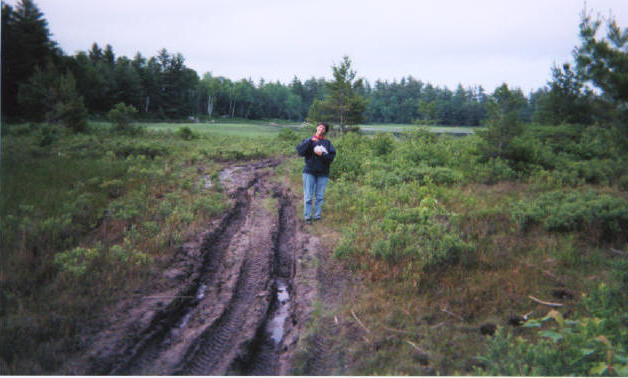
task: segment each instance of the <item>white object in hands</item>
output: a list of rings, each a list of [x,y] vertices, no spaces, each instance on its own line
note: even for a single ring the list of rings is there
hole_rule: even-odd
[[[317,153],[319,152],[324,153],[328,153],[327,149],[323,146],[322,145],[318,145],[314,147],[314,152]]]

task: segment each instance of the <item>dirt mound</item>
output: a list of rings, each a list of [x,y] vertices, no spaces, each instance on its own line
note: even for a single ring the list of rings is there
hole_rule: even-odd
[[[68,371],[78,374],[153,375],[233,375],[285,375],[290,373],[295,349],[311,316],[314,300],[328,304],[339,303],[340,289],[347,275],[330,265],[328,252],[317,238],[305,233],[296,215],[295,197],[290,191],[269,179],[278,160],[265,160],[241,166],[228,167],[220,175],[220,180],[233,202],[231,208],[195,240],[184,245],[164,275],[171,284],[167,287],[139,298],[124,301],[111,310],[110,327],[95,336],[84,354],[69,364]],[[332,346],[319,343],[306,370],[322,374],[329,371],[327,353]],[[323,332],[334,332],[326,327]]]

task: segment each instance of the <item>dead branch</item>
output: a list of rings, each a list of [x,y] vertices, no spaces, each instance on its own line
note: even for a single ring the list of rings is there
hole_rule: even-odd
[[[430,327],[432,328],[430,329],[435,329],[440,327],[446,324],[446,322],[444,321],[440,323]]]
[[[538,303],[549,306],[554,307],[561,307],[564,305],[560,303],[555,303],[551,302],[543,301],[530,295],[528,297],[532,300]]]
[[[353,310],[354,309],[351,309],[351,313],[354,318],[363,329],[368,333],[370,333],[370,330],[362,323]]]
[[[393,328],[382,325],[382,329],[383,328],[388,331],[398,333],[409,335],[411,334],[410,332]]]
[[[621,255],[625,255],[625,252],[622,251],[614,248],[610,248],[610,251],[616,254]]]
[[[457,318],[462,321],[464,321],[464,319],[460,316],[451,312],[444,307],[440,309],[442,310],[441,311],[446,313]]]
[[[423,350],[414,343],[409,340],[406,340],[406,342],[410,345],[416,350],[420,353],[424,355],[428,355],[429,357],[429,354]]]

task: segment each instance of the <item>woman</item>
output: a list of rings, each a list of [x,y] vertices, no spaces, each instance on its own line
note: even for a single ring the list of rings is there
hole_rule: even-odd
[[[313,137],[303,140],[296,148],[299,155],[305,157],[305,166],[303,172],[304,204],[304,218],[307,224],[312,224],[312,219],[315,221],[320,220],[325,189],[328,181],[329,172],[329,168],[336,155],[336,151],[331,142],[325,136],[329,129],[328,123],[321,122],[317,124],[316,132]],[[314,198],[314,212],[312,216],[312,204]]]

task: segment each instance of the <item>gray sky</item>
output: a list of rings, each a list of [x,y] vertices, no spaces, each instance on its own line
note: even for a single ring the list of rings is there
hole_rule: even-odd
[[[332,0],[299,1],[291,0],[34,0],[47,19],[54,38],[67,55],[88,50],[94,41],[102,47],[111,44],[117,56],[133,57],[138,52],[147,57],[155,56],[161,48],[184,55],[187,65],[201,76],[206,72],[236,80],[248,78],[289,83],[295,75],[303,81],[313,77],[331,79],[331,66],[340,62],[344,54],[349,56],[358,75],[373,83],[378,79],[392,81],[410,75],[419,80],[454,89],[460,82],[464,87],[480,85],[490,92],[504,81],[527,92],[542,87],[549,80],[552,65],[572,60],[572,50],[578,43],[578,26],[584,0],[535,0],[517,1],[495,0],[358,0],[354,1]],[[612,11],[621,27],[628,27],[628,0],[587,0],[587,8],[605,17]]]

